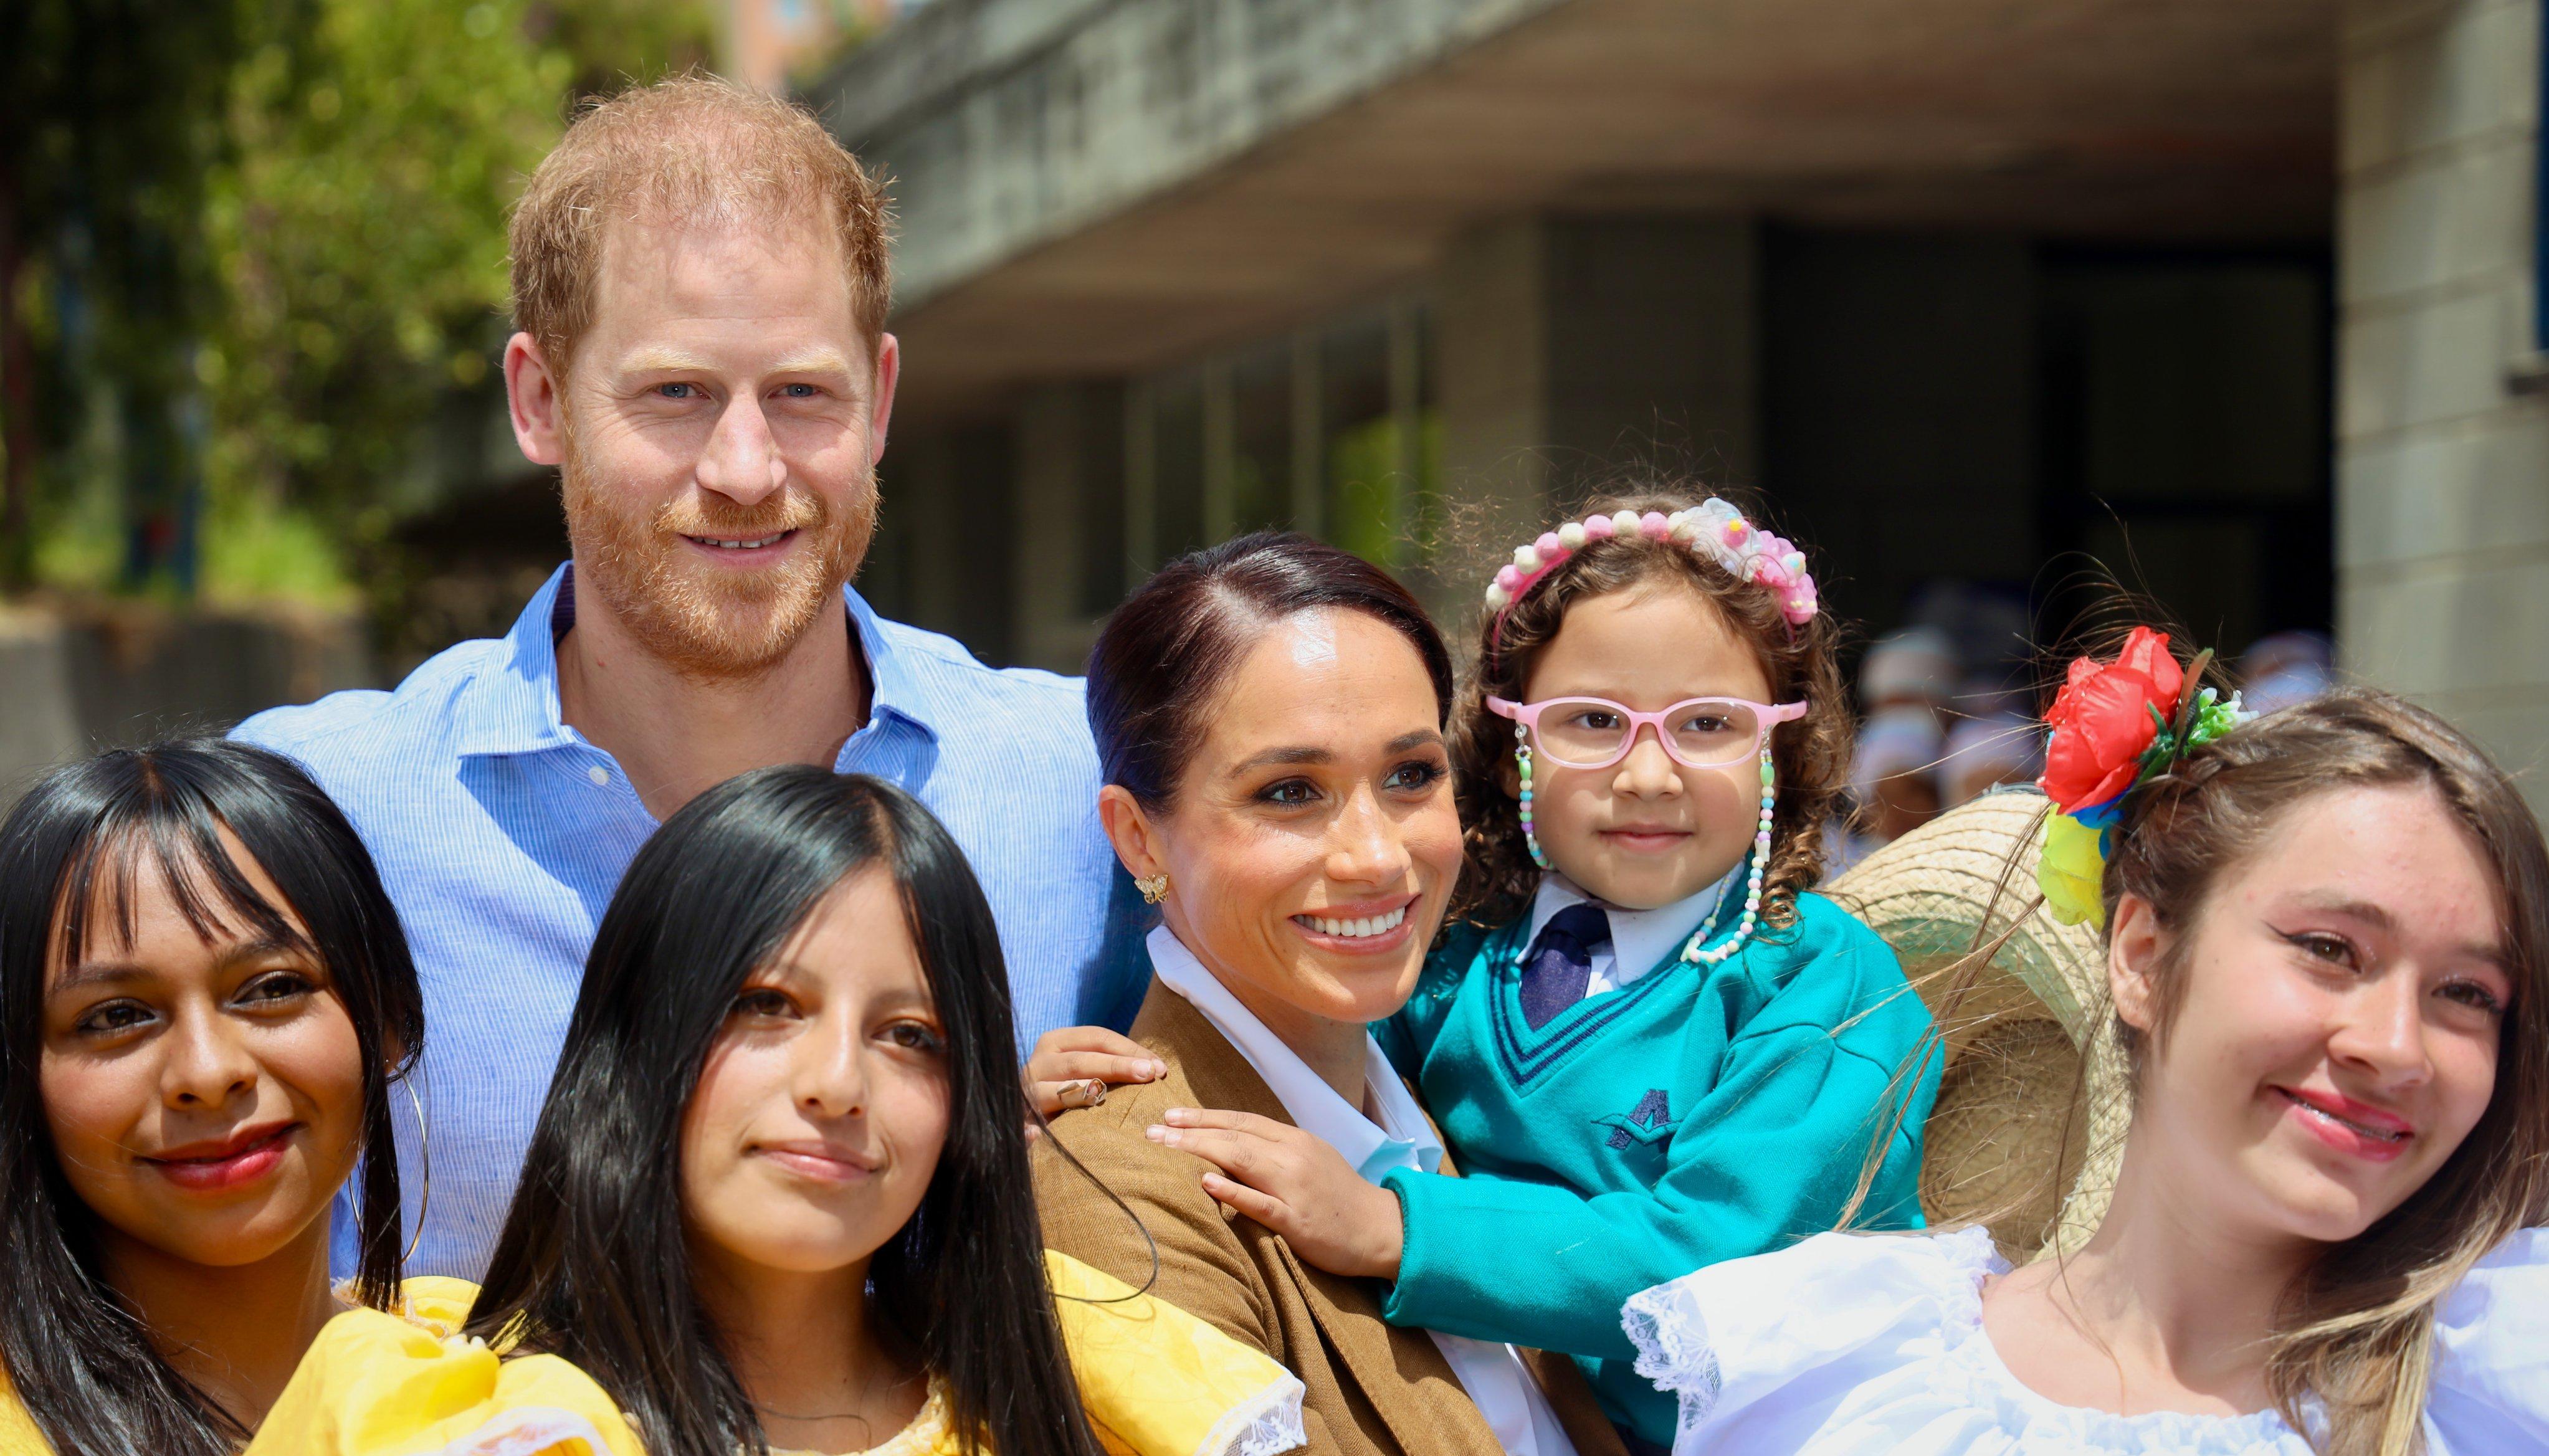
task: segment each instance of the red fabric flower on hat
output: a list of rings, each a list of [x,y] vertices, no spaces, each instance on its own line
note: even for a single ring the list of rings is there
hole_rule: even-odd
[[[2115,662],[2102,664],[2086,657],[2073,661],[2067,679],[2045,717],[2052,733],[2038,785],[2065,814],[2111,801],[2130,786],[2138,775],[2141,758],[2157,736],[2160,721],[2174,715],[2184,681],[2183,670],[2169,650],[2168,635],[2136,626]]]

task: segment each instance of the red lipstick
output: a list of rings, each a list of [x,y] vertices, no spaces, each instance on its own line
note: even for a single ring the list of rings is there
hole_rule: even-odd
[[[2375,1162],[2393,1161],[2407,1150],[2414,1135],[2412,1124],[2395,1114],[2327,1090],[2276,1086],[2273,1090],[2288,1101],[2287,1115],[2329,1147]]]
[[[218,1192],[245,1186],[267,1175],[282,1161],[291,1135],[303,1125],[296,1122],[281,1122],[247,1127],[226,1139],[199,1141],[142,1158],[177,1186],[193,1191]]]

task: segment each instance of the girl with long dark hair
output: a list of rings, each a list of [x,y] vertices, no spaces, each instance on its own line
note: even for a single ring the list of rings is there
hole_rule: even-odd
[[[192,739],[107,754],[52,772],[0,822],[0,1356],[12,1399],[0,1402],[0,1451],[81,1456],[209,1456],[236,1451],[260,1424],[328,1321],[350,1303],[393,1309],[401,1303],[401,1190],[391,1139],[394,1086],[424,1039],[422,998],[399,924],[369,857],[342,813],[289,761],[243,744]],[[330,1290],[331,1202],[360,1168],[351,1284]]]
[[[1001,950],[984,895],[954,841],[915,799],[880,779],[782,766],[745,774],[705,793],[671,818],[636,858],[600,926],[558,1069],[468,1331],[504,1349],[572,1364],[602,1390],[651,1456],[729,1456],[787,1450],[1098,1456],[1098,1428],[1148,1456],[1259,1456],[1300,1444],[1299,1384],[1277,1366],[1163,1304],[1040,1248]],[[622,1446],[610,1420],[595,1420],[588,1444]]]

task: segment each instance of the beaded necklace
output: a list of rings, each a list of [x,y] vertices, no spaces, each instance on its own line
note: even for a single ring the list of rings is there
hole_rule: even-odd
[[[1757,827],[1750,851],[1745,903],[1736,927],[1718,945],[1702,948],[1711,915],[1693,933],[1681,950],[1679,960],[1701,966],[1716,966],[1735,955],[1747,944],[1758,925],[1767,863],[1770,857],[1775,801],[1775,772],[1766,753],[1759,762],[1760,794]],[[1531,756],[1527,739],[1518,724],[1517,737],[1525,739],[1516,751],[1520,782],[1519,800],[1521,824],[1533,861],[1546,870],[1551,864],[1536,839],[1534,829]],[[1512,959],[1520,967],[1528,954],[1531,942],[1526,938]]]

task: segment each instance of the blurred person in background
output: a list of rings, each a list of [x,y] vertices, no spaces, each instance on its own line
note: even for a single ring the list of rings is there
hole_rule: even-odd
[[[1941,812],[1964,803],[1998,786],[2031,782],[2042,768],[2040,724],[2027,712],[2025,694],[1989,678],[1970,678],[1955,695],[1951,724],[1944,738],[1937,774]]]
[[[1897,703],[1874,713],[1858,733],[1850,774],[1851,797],[1857,808],[1841,843],[1833,848],[1833,874],[1935,818],[1942,807],[1937,770],[1945,748],[1935,709],[1920,703]]]
[[[2243,700],[2251,710],[2263,713],[2319,697],[2334,685],[2332,645],[2325,634],[2306,629],[2275,633],[2255,641],[2239,661]]]
[[[1858,677],[1858,691],[1862,707],[1870,721],[1892,709],[1919,709],[1930,713],[1935,724],[1952,697],[1962,673],[1959,657],[1949,636],[1938,627],[1923,625],[1908,628],[1886,635],[1871,646],[1861,664]]]
[[[344,808],[375,856],[412,941],[433,1036],[424,1072],[427,1148],[401,1130],[401,1158],[421,1175],[428,1151],[435,1196],[412,1268],[475,1278],[500,1228],[568,1025],[596,925],[629,862],[662,820],[709,786],[756,767],[795,763],[875,774],[908,789],[943,821],[978,872],[998,924],[1021,1038],[1064,1023],[1127,1024],[1142,987],[1137,904],[1096,823],[1097,772],[1079,682],[1036,672],[988,670],[952,640],[880,618],[849,585],[870,547],[899,352],[884,325],[889,292],[884,194],[808,112],[714,79],[682,78],[632,90],[584,112],[530,179],[510,232],[516,324],[504,362],[516,438],[529,460],[560,467],[572,557],[531,599],[507,638],[461,643],[423,665],[396,690],[349,692],[252,717],[237,736],[298,758]]]

